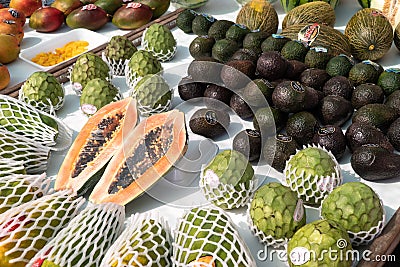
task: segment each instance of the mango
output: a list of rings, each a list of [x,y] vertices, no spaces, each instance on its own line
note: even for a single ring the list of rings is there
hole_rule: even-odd
[[[49,6],[54,7],[63,12],[65,17],[69,15],[72,11],[84,5],[83,4],[80,0],[56,0]]]
[[[153,13],[150,7],[144,4],[139,3],[131,2],[119,8],[114,14],[112,21],[114,25],[121,29],[131,30],[136,29],[148,23],[152,19]]]
[[[29,26],[34,29],[38,32],[51,32],[55,31],[60,28],[64,21],[64,13],[56,8],[54,7],[49,6],[45,6],[36,10],[31,16],[29,22]]]
[[[122,0],[97,0],[94,4],[99,7],[106,11],[109,15],[113,15],[116,11],[117,10],[123,5],[124,1]]]
[[[25,25],[26,19],[26,17],[23,12],[18,10],[14,8],[1,8],[0,11],[0,19],[1,21],[6,20],[13,20],[17,22],[17,24],[21,25],[21,27]]]
[[[41,7],[42,7],[42,0],[11,0],[9,4],[9,7],[14,8],[22,12],[26,17],[30,17],[35,10]]]
[[[0,63],[0,90],[1,90],[7,87],[10,82],[10,74],[8,69],[7,66]]]
[[[84,28],[95,31],[103,27],[108,21],[108,17],[107,12],[93,4],[89,4],[74,10],[68,15],[66,19],[66,23],[69,27],[73,29],[78,28]]]
[[[17,38],[19,43],[21,42],[24,36],[24,32],[22,26],[15,21],[13,20],[2,20],[4,21],[0,21],[0,34],[8,34],[13,35]]]
[[[153,15],[152,19],[155,19],[161,17],[168,9],[170,5],[170,0],[140,0],[139,2],[148,6],[152,9],[153,13]]]
[[[15,36],[8,34],[0,34],[0,63],[5,64],[9,63],[17,59],[20,52],[20,44],[18,40]]]

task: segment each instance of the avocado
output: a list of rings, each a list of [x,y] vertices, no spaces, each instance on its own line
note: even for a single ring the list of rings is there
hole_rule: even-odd
[[[207,86],[205,83],[198,82],[194,82],[192,78],[189,76],[182,78],[178,85],[178,92],[181,99],[185,101],[198,98],[202,98],[204,95],[205,90]]]
[[[209,84],[204,92],[204,97],[205,97],[204,101],[206,106],[210,108],[219,109],[219,110],[226,109],[228,105],[229,107],[231,96],[232,98],[233,93],[231,90],[225,87],[214,84]]]
[[[363,106],[367,104],[378,103],[383,103],[384,99],[384,95],[383,91],[380,86],[371,83],[367,83],[365,84],[361,84],[356,87],[355,88],[352,94],[351,102],[354,109],[358,109]]]
[[[379,77],[377,83],[382,89],[383,90],[385,95],[388,96],[392,93],[397,90],[400,90],[400,69],[389,68],[382,72]]]
[[[274,135],[282,130],[286,124],[288,118],[288,114],[281,111],[273,107],[264,107],[258,109],[255,113],[253,119],[253,127],[261,132],[263,137],[268,136]]]
[[[328,74],[332,77],[337,76],[343,76],[347,77],[351,69],[355,63],[353,58],[343,54],[334,57],[329,60],[326,66],[326,70]]]
[[[278,134],[275,136],[267,139],[263,148],[262,154],[265,159],[269,165],[279,172],[283,172],[284,168],[285,168],[286,162],[290,157],[290,156],[295,154],[297,149],[299,148],[295,140],[290,136],[283,134]]]
[[[375,144],[380,146],[392,152],[394,149],[392,145],[389,140],[384,133],[377,128],[369,124],[357,122],[353,122],[347,129],[345,135],[348,147],[349,147],[350,151],[353,151],[359,147],[366,144]]]
[[[397,90],[391,94],[386,98],[385,105],[389,106],[390,107],[395,109],[398,113],[400,116],[400,90]]]
[[[186,9],[179,14],[176,20],[176,26],[180,29],[185,33],[192,33],[192,23],[194,19],[198,14],[193,10],[189,9]]]
[[[319,47],[317,46],[315,47],[311,47],[308,51],[306,55],[305,54],[304,63],[310,68],[314,68],[326,70],[325,69],[328,62],[332,57],[327,48],[323,47]]]
[[[214,17],[208,14],[205,14],[203,13],[198,15],[193,19],[192,24],[192,32],[197,35],[200,36],[204,36],[208,34],[208,31],[212,25],[216,20]]]
[[[356,86],[365,83],[374,83],[376,84],[380,75],[383,71],[383,70],[382,66],[375,62],[369,61],[370,60],[366,60],[356,64],[350,69],[348,77],[350,81],[352,81],[353,85]]]
[[[283,76],[289,80],[299,80],[300,78],[301,73],[307,69],[308,69],[308,66],[303,62],[296,60],[288,60],[288,62],[285,76]]]
[[[235,89],[239,89],[245,87],[250,80],[255,77],[256,65],[252,61],[246,60],[233,60],[235,61],[230,61],[225,64],[222,68],[220,76],[221,76],[221,79],[227,88],[234,90]]]
[[[323,92],[325,96],[329,95],[333,95],[340,96],[348,100],[350,100],[351,99],[354,87],[348,78],[343,76],[335,76],[326,81],[322,89]]]
[[[390,126],[387,133],[387,136],[390,142],[397,151],[400,151],[400,118],[399,118],[395,120]]]
[[[243,48],[250,49],[256,52],[258,55],[262,53],[261,46],[262,42],[270,35],[266,32],[262,31],[255,31],[247,34],[246,35],[242,42]]]
[[[200,58],[202,59],[197,59],[192,61],[189,65],[187,70],[188,74],[188,76],[191,76],[193,80],[197,82],[201,82],[217,84],[222,84],[222,82],[220,78],[220,73],[223,65],[213,58]]]
[[[398,23],[395,28],[393,41],[396,48],[400,51],[400,23]]]
[[[369,181],[378,181],[393,178],[400,177],[400,155],[397,154],[377,145],[364,145],[357,148],[353,153],[351,157],[351,165],[354,171],[362,178]]]
[[[286,133],[293,138],[294,138],[297,143],[301,146],[306,145],[311,143],[315,133],[319,128],[319,124],[317,120],[313,114],[309,112],[305,111],[294,113],[294,114],[288,118],[286,125]]]
[[[226,133],[230,123],[230,118],[228,113],[222,111],[204,108],[196,111],[191,117],[189,121],[189,126],[192,132],[203,136],[209,138],[215,138],[222,135]]]
[[[319,105],[318,113],[324,125],[335,125],[342,126],[346,122],[347,122],[353,113],[353,108],[351,102],[340,96],[329,95],[324,97],[321,101]]]
[[[244,88],[243,92],[243,96],[246,102],[250,105],[256,107],[261,107],[272,103],[272,95],[274,88],[274,87],[271,83],[264,79],[255,79],[247,84]]]
[[[206,57],[211,57],[212,53],[212,49],[215,43],[215,39],[207,36],[198,36],[190,43],[189,48],[189,52],[191,56],[195,59],[200,59]]]
[[[299,80],[302,84],[315,89],[321,91],[326,81],[327,81],[331,78],[324,69],[311,68],[304,70],[301,74]]]
[[[257,70],[262,78],[264,78],[270,81],[276,80],[282,78],[283,76],[286,72],[287,66],[288,64],[286,59],[282,57],[280,53],[275,51],[269,51],[271,52],[266,52],[262,53],[257,62]]]
[[[216,59],[221,62],[226,63],[233,55],[239,48],[238,44],[234,41],[227,39],[223,39],[216,41],[212,49],[212,57]]]
[[[255,64],[257,64],[258,56],[254,51],[249,49],[245,49],[241,48],[234,53],[230,59],[230,61],[237,60],[249,60],[253,62]]]
[[[282,48],[287,42],[291,40],[291,39],[278,34],[272,34],[272,35],[265,39],[261,44],[261,46],[262,52],[275,51],[276,51],[280,52]]]
[[[237,24],[233,24],[235,25],[231,25],[229,29],[227,31],[225,37],[227,39],[232,40],[238,43],[238,44],[242,44],[246,34],[250,33],[250,31],[245,25]]]
[[[389,127],[399,116],[396,110],[384,104],[367,104],[356,111],[352,119],[352,123],[353,122],[367,123],[374,126],[378,128],[383,132],[386,133]]]
[[[243,119],[247,119],[253,117],[253,112],[252,110],[242,97],[240,95],[242,95],[242,93],[239,94],[233,94],[230,100],[230,104],[229,104],[232,109],[239,117]]]
[[[293,113],[305,110],[311,110],[318,106],[319,100],[319,96],[318,92],[314,89],[303,85],[299,82],[295,81],[285,81],[278,84],[275,88],[272,95],[272,101],[274,106],[278,109],[284,112],[289,113]]]
[[[234,24],[234,22],[227,20],[216,20],[211,26],[208,31],[208,36],[213,38],[217,41],[225,38],[226,33],[230,27]]]
[[[252,129],[246,129],[242,131],[241,131],[234,137],[232,147],[233,145],[233,150],[239,151],[240,152],[247,157],[249,161],[255,161],[259,159],[261,152],[261,148],[262,144],[261,140],[261,134],[259,131]]]
[[[336,125],[327,125],[318,129],[318,131],[314,134],[312,142],[323,147],[332,152],[332,153],[338,161],[343,156],[347,146],[346,143],[346,139],[340,127]]]
[[[297,60],[303,62],[304,62],[305,58],[306,55],[309,49],[309,48],[299,41],[295,40],[291,40],[287,42],[286,42],[280,51],[282,56],[288,60]]]

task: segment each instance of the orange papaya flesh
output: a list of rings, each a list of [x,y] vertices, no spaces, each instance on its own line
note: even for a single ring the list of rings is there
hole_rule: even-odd
[[[136,102],[133,98],[129,97],[122,100],[108,104],[99,110],[92,116],[89,119],[77,136],[67,154],[59,170],[55,183],[55,190],[72,189],[80,195],[85,193],[92,188],[100,177],[106,165],[117,150],[122,144],[124,137],[124,132],[128,132],[136,126],[137,118]]]
[[[113,202],[121,205],[125,205],[143,193],[155,183],[173,167],[178,160],[183,156],[187,149],[188,138],[185,121],[184,113],[176,110],[153,115],[140,122],[136,128],[130,133],[126,137],[123,144],[110,161],[105,170],[100,180],[95,187],[90,195],[89,200],[95,203]]]

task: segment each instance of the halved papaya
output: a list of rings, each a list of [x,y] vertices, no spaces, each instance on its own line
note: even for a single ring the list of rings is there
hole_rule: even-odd
[[[97,203],[113,202],[121,205],[125,205],[140,195],[144,192],[164,175],[183,156],[187,149],[188,140],[184,113],[177,110],[167,112],[153,115],[141,121],[138,125],[125,139],[122,146],[115,154],[106,168],[99,182],[98,182],[89,198],[92,202]]]
[[[122,100],[111,103],[103,107],[90,117],[77,136],[67,154],[59,170],[55,183],[55,190],[72,189],[79,194],[83,194],[93,187],[100,177],[104,168],[114,154],[122,145],[124,136],[135,127],[138,118],[135,99],[129,97]]]

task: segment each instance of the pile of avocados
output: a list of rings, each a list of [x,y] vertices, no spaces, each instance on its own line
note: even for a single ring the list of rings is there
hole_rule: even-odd
[[[283,171],[286,161],[299,149],[310,144],[318,144],[331,151],[339,162],[346,153],[351,153],[351,166],[358,175],[364,179],[372,181],[383,180],[400,176],[400,140],[400,69],[384,69],[377,61],[356,59],[350,54],[339,54],[329,47],[315,46],[311,47],[308,43],[286,37],[276,33],[272,35],[262,31],[251,31],[245,26],[226,20],[218,20],[207,14],[198,14],[191,10],[184,10],[177,19],[177,26],[186,33],[193,33],[197,35],[189,46],[189,52],[194,59],[188,67],[188,76],[183,78],[178,87],[179,96],[185,101],[203,101],[206,107],[196,112],[190,120],[189,126],[192,132],[211,138],[218,138],[226,134],[230,124],[230,110],[234,111],[241,119],[253,121],[253,129],[246,129],[238,133],[233,140],[233,149],[240,151],[252,161],[264,160],[279,172]]]

